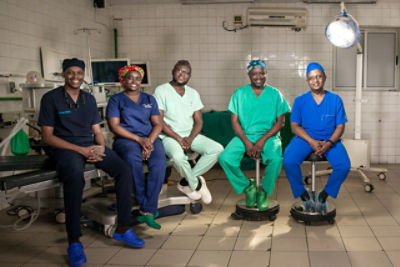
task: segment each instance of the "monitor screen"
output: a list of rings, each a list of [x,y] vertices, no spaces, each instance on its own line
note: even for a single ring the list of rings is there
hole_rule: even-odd
[[[129,59],[119,58],[114,59],[92,59],[91,62],[92,70],[93,84],[97,84],[101,85],[110,84],[119,85],[119,80],[118,73],[119,69],[129,64]]]

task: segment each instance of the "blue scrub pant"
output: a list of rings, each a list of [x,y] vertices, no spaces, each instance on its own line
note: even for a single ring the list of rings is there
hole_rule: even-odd
[[[306,157],[313,151],[310,145],[304,140],[295,136],[285,150],[283,161],[286,174],[290,183],[294,197],[297,198],[305,192],[305,190],[300,166]],[[324,189],[331,197],[336,198],[341,185],[346,178],[350,170],[351,164],[345,148],[342,143],[339,141],[327,151],[324,155],[330,164],[333,170]]]
[[[48,153],[56,160],[56,168],[59,178],[63,182],[64,198],[64,204],[66,219],[66,228],[69,239],[78,239],[81,235],[80,221],[81,213],[82,194],[85,182],[84,177],[84,172],[86,160],[84,156],[74,151],[70,150],[51,148]],[[105,156],[102,161],[95,163],[96,168],[103,170],[111,176],[115,178],[115,183],[117,200],[118,222],[120,224],[127,225],[131,224],[131,198],[133,185],[131,171],[128,165],[113,151],[105,146]],[[88,146],[87,144],[82,146]]]
[[[158,137],[153,144],[154,148],[148,160],[147,160],[149,172],[146,182],[143,170],[142,148],[137,142],[119,137],[113,144],[113,148],[131,168],[133,176],[135,189],[135,195],[141,210],[144,212],[156,213],[158,205],[158,198],[165,177],[166,161],[164,149],[161,141]]]

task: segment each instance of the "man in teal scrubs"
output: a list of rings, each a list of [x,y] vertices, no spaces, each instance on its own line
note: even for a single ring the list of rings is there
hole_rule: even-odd
[[[219,157],[219,161],[233,187],[238,194],[245,192],[246,198],[246,207],[253,207],[257,204],[258,210],[268,210],[269,203],[267,195],[272,195],[276,179],[280,172],[282,165],[282,158],[281,139],[279,135],[279,131],[284,125],[284,115],[291,109],[279,90],[266,84],[266,64],[261,60],[252,60],[248,66],[248,73],[251,83],[240,88],[235,91],[230,101],[228,109],[231,113],[232,126],[236,134]],[[262,179],[262,187],[256,188],[253,180],[246,178],[240,169],[240,163],[245,153],[252,158],[257,158],[261,155],[263,163],[266,165],[265,171],[265,175]]]
[[[162,133],[160,137],[163,143],[166,155],[171,159],[175,168],[184,179],[179,182],[178,189],[193,200],[197,200],[201,199],[203,203],[208,204],[212,202],[212,197],[206,185],[205,179],[201,176],[213,167],[218,160],[218,156],[223,151],[223,146],[200,133],[203,124],[201,110],[203,107],[200,96],[196,90],[187,85],[191,75],[191,64],[186,60],[179,60],[175,65],[172,71],[173,80],[168,83],[163,84],[157,87],[154,94],[158,104],[163,122]],[[189,150],[195,151],[201,155],[195,166],[192,168],[184,152]]]

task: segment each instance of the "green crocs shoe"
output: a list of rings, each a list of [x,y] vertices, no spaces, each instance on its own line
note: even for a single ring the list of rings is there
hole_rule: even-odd
[[[246,187],[244,190],[244,191],[246,198],[246,207],[251,208],[255,206],[256,202],[256,187],[253,179],[250,179],[250,186]]]
[[[262,191],[258,191],[257,194],[257,206],[260,211],[264,211],[268,209],[269,205],[269,201],[267,195],[267,193]]]
[[[143,213],[145,214],[137,217],[137,221],[146,223],[149,227],[160,230],[162,226],[155,222],[155,218],[157,218],[159,214],[158,215],[158,212],[154,215],[150,213]]]
[[[139,215],[141,216],[137,216],[136,220],[141,223],[144,223],[145,221],[145,215]],[[154,215],[154,219],[158,218],[159,214],[157,211]]]

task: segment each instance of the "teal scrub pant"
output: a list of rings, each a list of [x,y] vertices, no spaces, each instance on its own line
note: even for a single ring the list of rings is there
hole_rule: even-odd
[[[184,151],[178,142],[174,139],[170,137],[164,137],[162,141],[163,143],[166,155],[172,160],[174,167],[180,175],[186,179],[189,185],[190,189],[195,190],[198,185],[198,176],[202,175],[208,171],[214,166],[218,159],[218,157],[223,150],[223,146],[213,140],[209,138],[199,134],[195,138],[192,143],[191,150],[200,154],[201,156],[194,167],[192,168]]]
[[[245,188],[249,185],[249,181],[240,169],[240,163],[246,152],[244,144],[239,137],[235,136],[230,142],[221,154],[219,158],[219,162],[237,194],[242,193]],[[282,165],[282,157],[281,140],[279,136],[273,136],[266,141],[262,153],[261,151],[262,162],[266,165],[265,170],[265,174],[261,181],[263,189],[268,195],[272,195],[274,188],[276,179],[281,171]],[[246,136],[254,143],[258,140],[258,138]]]

